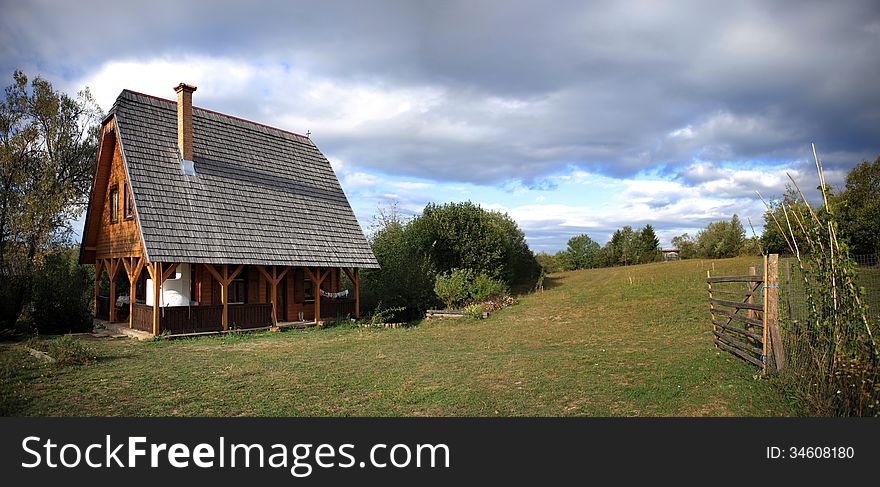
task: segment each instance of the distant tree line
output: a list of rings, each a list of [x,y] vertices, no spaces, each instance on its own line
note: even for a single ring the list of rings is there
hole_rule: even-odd
[[[760,247],[756,238],[746,239],[744,228],[738,216],[735,213],[729,221],[725,220],[711,222],[694,236],[685,233],[671,239],[672,248],[679,250],[679,257],[683,259],[694,258],[722,258],[733,257],[745,254],[750,255],[760,255]]]
[[[601,246],[586,234],[577,235],[570,238],[566,249],[553,254],[540,253],[535,256],[545,273],[563,270],[572,270],[646,263],[658,261],[660,257],[660,251],[659,240],[651,224],[635,230],[630,225],[616,230],[605,246]]]

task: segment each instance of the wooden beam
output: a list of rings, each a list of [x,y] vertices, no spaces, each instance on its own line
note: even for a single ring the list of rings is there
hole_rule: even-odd
[[[321,291],[320,287],[322,279],[321,272],[319,268],[315,268],[315,274],[317,278],[313,283],[314,303],[314,314],[315,324],[319,325],[321,320],[320,309]]]
[[[770,350],[769,349],[770,345],[769,340],[767,322],[767,304],[766,293],[763,300],[762,315],[762,324],[763,328],[762,333],[762,352],[760,368],[763,374],[767,374],[767,363]],[[763,259],[764,290],[766,289],[768,268],[768,256],[764,254]]]
[[[116,282],[118,275],[119,264],[118,259],[110,258],[109,261],[109,270],[108,275],[110,276],[109,285],[109,322],[112,323],[116,321],[116,308],[115,304],[116,300],[115,292]]]
[[[353,273],[354,273],[354,277],[353,281],[354,285],[355,303],[355,318],[358,319],[360,318],[359,283],[359,269],[354,268]]]
[[[286,275],[291,268],[289,267],[285,267],[283,271],[280,272],[277,276],[278,281],[280,284],[280,282]]]
[[[265,279],[271,283],[272,281],[273,283],[273,278],[268,272],[263,265],[255,265],[254,267],[262,274]],[[273,273],[274,271],[274,265],[273,267]]]
[[[218,282],[222,282],[223,278],[220,274],[212,264],[206,264],[203,264],[204,266],[212,275]]]
[[[243,269],[244,265],[240,264],[232,274],[228,276],[228,282],[230,282],[236,278]]]
[[[221,288],[221,302],[223,307],[221,321],[222,327],[224,331],[228,330],[228,286],[229,282],[228,265],[223,264],[220,282]]]
[[[284,269],[281,273],[278,273],[277,266],[272,266],[272,272],[270,275],[264,266],[255,266],[270,285],[270,302],[272,305],[273,325],[277,325],[277,289],[278,285],[286,275],[290,268],[288,267]]]
[[[354,283],[354,276],[352,270],[355,268],[350,269],[346,267],[341,268],[352,283]]]
[[[714,298],[709,298],[709,303],[721,306],[725,306],[738,309],[751,309],[759,311],[762,311],[763,309],[762,305],[753,303],[751,304],[746,301],[742,302],[738,302],[718,299]]]
[[[162,276],[162,282],[163,282],[168,279],[171,275],[171,274],[175,272],[177,267],[179,263],[172,263],[163,271]]]
[[[305,267],[303,268],[306,274],[308,274],[309,277],[312,282],[316,282],[317,279],[316,279],[315,275],[311,270],[309,267]]]
[[[779,291],[778,268],[778,254],[770,254],[768,260],[767,284],[765,286],[765,300],[767,304],[766,322],[769,329],[774,357],[777,370],[783,370],[785,359],[782,340],[778,322],[778,301]]]
[[[153,264],[153,269],[151,273],[153,277],[153,294],[154,294],[152,327],[153,335],[155,336],[159,334],[160,324],[160,308],[159,310],[161,287],[161,277],[163,273],[162,268],[162,262],[157,262]]]
[[[352,282],[354,289],[353,288],[355,303],[355,318],[360,318],[359,305],[359,271],[357,268],[353,268],[349,269],[344,267],[342,269],[348,277],[351,282]],[[711,283],[710,285],[710,292],[711,290]]]
[[[135,301],[136,288],[136,284],[139,278],[141,272],[144,266],[144,259],[141,257],[131,257],[131,262],[129,265],[124,259],[123,262],[125,263],[130,285],[129,302],[130,300],[129,313],[129,327],[133,329],[133,313]]]

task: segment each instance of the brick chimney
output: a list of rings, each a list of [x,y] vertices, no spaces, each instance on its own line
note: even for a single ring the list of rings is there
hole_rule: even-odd
[[[178,145],[181,156],[184,161],[193,161],[193,156],[192,141],[193,141],[192,118],[192,93],[197,89],[196,86],[181,83],[174,88],[177,95],[177,113]]]

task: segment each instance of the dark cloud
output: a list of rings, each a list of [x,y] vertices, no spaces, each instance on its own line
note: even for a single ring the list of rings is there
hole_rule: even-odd
[[[621,178],[662,165],[667,172],[685,174],[696,160],[715,164],[756,159],[785,166],[802,159],[813,140],[829,156],[829,164],[849,167],[880,152],[880,62],[880,12],[875,1],[833,2],[633,2],[398,2],[138,2],[3,2],[0,18],[0,66],[6,73],[17,67],[66,79],[82,77],[109,61],[199,56],[226,57],[249,63],[281,65],[344,83],[366,84],[392,90],[432,87],[442,95],[427,111],[391,118],[387,124],[315,133],[323,149],[358,167],[441,180],[487,183],[520,180],[528,187],[542,187],[544,177],[574,165]],[[243,95],[223,105],[265,120]],[[456,127],[453,136],[441,130]],[[293,102],[283,110],[298,110]]]

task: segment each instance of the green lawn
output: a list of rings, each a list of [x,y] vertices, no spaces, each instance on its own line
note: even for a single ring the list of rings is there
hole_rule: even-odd
[[[19,343],[0,344],[0,415],[221,415],[440,416],[578,415],[647,416],[791,415],[798,413],[769,379],[755,380],[755,368],[713,347],[707,307],[705,276],[711,261],[691,261],[563,273],[548,278],[546,291],[523,297],[520,303],[492,315],[488,320],[435,320],[404,329],[366,329],[349,326],[220,337],[139,342],[131,339],[104,339],[87,342],[97,351],[98,361],[92,365],[53,367],[30,357]],[[716,274],[742,274],[757,258],[715,260]]]

